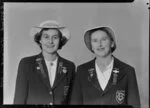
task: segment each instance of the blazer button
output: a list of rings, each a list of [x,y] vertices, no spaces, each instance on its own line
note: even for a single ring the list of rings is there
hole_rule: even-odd
[[[52,95],[52,92],[50,90],[49,94]]]
[[[50,101],[49,105],[53,105],[52,101],[51,103]]]

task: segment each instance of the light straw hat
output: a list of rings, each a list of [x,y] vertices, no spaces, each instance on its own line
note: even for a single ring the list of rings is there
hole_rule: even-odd
[[[113,31],[110,27],[95,27],[97,28],[89,29],[85,32],[84,39],[85,44],[89,50],[93,52],[91,45],[91,34],[96,31],[99,30],[101,30],[107,33],[108,37],[109,35],[111,39],[114,43],[114,47],[112,47],[112,53],[116,48],[116,40],[115,35]]]
[[[50,28],[55,29],[61,30],[59,31],[63,34],[61,35],[67,39],[67,42],[70,38],[70,31],[64,26],[60,25],[57,21],[53,20],[45,20],[47,21],[43,21],[40,25],[36,26],[33,26],[30,32],[30,36],[34,36],[35,34],[40,32],[41,30],[41,29],[45,28],[49,28],[50,30]]]

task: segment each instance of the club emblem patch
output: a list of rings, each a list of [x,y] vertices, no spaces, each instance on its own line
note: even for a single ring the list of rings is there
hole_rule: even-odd
[[[122,104],[124,100],[125,96],[125,90],[117,90],[116,93],[116,101],[120,104]]]

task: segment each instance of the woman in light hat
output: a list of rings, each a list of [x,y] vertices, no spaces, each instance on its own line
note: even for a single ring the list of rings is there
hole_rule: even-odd
[[[48,20],[41,23],[40,26],[34,26],[34,28],[38,29],[34,36],[34,39],[41,49],[41,53],[37,55],[23,58],[19,63],[18,72],[16,83],[15,95],[14,100],[14,104],[48,104],[52,105],[63,104],[68,104],[70,99],[70,95],[72,87],[72,83],[75,71],[75,67],[74,63],[59,56],[60,55],[56,52],[64,46],[69,39],[70,37],[69,31],[66,27],[60,26],[57,22],[52,20]]]
[[[112,55],[116,48],[116,41],[114,33],[111,28],[107,27],[99,27],[97,28],[91,29],[86,32],[84,36],[85,45],[86,45],[88,49],[94,53],[96,57],[92,60],[77,67],[77,73],[75,78],[75,82],[73,87],[73,91],[71,100],[71,104],[90,105],[132,105],[139,108],[140,104],[139,93],[137,83],[135,72],[134,68],[127,64],[122,62]]]

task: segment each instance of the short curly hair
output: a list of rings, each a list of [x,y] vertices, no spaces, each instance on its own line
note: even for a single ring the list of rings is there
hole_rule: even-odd
[[[60,40],[58,49],[61,49],[63,45],[67,42],[67,38],[65,38],[62,34],[59,29],[55,28],[43,28],[39,31],[41,32],[36,33],[34,36],[34,41],[38,44],[41,49],[42,49],[41,43],[40,42],[43,31],[46,31],[50,29],[54,29],[58,31]]]

